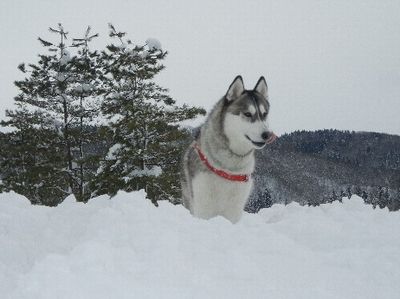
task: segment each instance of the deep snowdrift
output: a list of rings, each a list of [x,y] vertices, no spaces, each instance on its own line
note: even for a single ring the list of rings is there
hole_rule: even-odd
[[[221,217],[206,221],[193,218],[183,207],[162,203],[156,209],[144,196],[144,192],[120,193],[112,200],[102,197],[92,200],[87,204],[76,203],[72,196],[57,208],[31,206],[25,198],[14,193],[0,194],[0,293],[2,298],[272,298],[364,298],[400,298],[400,213],[391,213],[364,205],[360,198],[345,199],[343,204],[338,202],[317,207],[301,207],[295,203],[287,206],[276,205],[255,215],[246,214],[238,224],[234,225]]]

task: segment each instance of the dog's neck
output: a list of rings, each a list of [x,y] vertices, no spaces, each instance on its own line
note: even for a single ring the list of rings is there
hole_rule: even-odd
[[[236,173],[245,173],[249,174],[253,172],[254,168],[254,150],[251,151],[245,155],[239,155],[233,152],[228,146],[228,144],[217,138],[201,138],[205,136],[203,134],[199,141],[200,146],[207,156],[208,159],[213,166],[229,171]]]

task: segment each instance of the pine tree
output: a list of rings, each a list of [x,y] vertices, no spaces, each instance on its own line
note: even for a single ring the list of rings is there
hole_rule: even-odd
[[[32,203],[52,206],[56,205],[68,195],[68,185],[65,183],[67,178],[62,167],[63,155],[64,157],[63,149],[57,146],[53,141],[57,136],[53,130],[40,130],[33,128],[25,128],[27,129],[12,132],[7,134],[7,138],[1,149],[0,154],[2,157],[1,166],[3,191],[14,191],[25,196],[30,199]],[[51,151],[47,148],[51,144],[55,144]]]
[[[154,78],[164,67],[161,63],[168,53],[161,49],[160,43],[153,39],[148,39],[145,45],[136,45],[125,39],[126,33],[117,31],[114,26],[110,24],[110,35],[116,42],[107,46],[107,50],[102,53],[103,66],[107,79],[104,83],[107,91],[104,97],[102,112],[109,120],[109,125],[106,134],[111,141],[111,146],[99,169],[95,189],[95,194],[101,194],[105,193],[113,195],[119,190],[131,191],[141,189],[145,189],[152,200],[167,199],[173,201],[179,194],[178,166],[182,149],[189,134],[180,128],[177,123],[204,113],[204,109],[175,106],[175,102],[167,93],[167,89],[163,88],[154,82]]]
[[[161,63],[166,55],[158,41],[149,38],[144,45],[135,45],[124,37],[125,33],[119,32],[110,24],[110,36],[119,42],[110,44],[104,52],[90,51],[89,44],[98,34],[91,34],[89,26],[83,37],[74,39],[70,45],[66,44],[68,34],[60,23],[57,28],[50,28],[51,32],[58,35],[60,41],[55,43],[39,38],[47,53],[39,55],[38,63],[21,64],[17,67],[26,75],[26,79],[15,82],[20,92],[15,99],[16,109],[6,111],[7,120],[0,124],[14,128],[14,132],[1,136],[7,143],[0,148],[1,190],[13,190],[26,196],[37,204],[56,205],[72,192],[78,200],[86,201],[95,194],[114,194],[119,190],[129,191],[144,188],[152,200],[165,199],[173,200],[179,196],[179,164],[182,151],[188,141],[189,132],[179,127],[177,123],[205,113],[203,109],[185,106],[177,106],[166,90],[154,82],[154,78],[164,67]],[[98,125],[99,112],[108,119],[108,124]],[[99,168],[100,156],[102,161]]]
[[[5,147],[8,142],[7,138],[8,139],[6,134],[2,132],[0,132],[0,167],[4,164],[5,158],[4,151],[5,153]],[[0,193],[4,192],[4,187],[5,187],[3,182],[4,172],[1,167],[0,170]]]
[[[78,48],[78,51],[75,59],[71,61],[71,69],[70,71],[74,78],[69,95],[72,100],[73,105],[71,111],[71,116],[73,125],[71,132],[74,146],[72,156],[75,163],[72,170],[73,182],[73,192],[78,200],[83,201],[87,201],[90,197],[89,183],[94,177],[98,164],[100,158],[99,153],[89,149],[93,145],[100,142],[97,122],[100,111],[100,101],[99,97],[104,91],[102,87],[102,70],[99,66],[100,54],[96,51],[90,51],[89,44],[98,34],[90,34],[91,28],[92,27],[88,26],[84,35],[82,38],[74,38],[72,47]]]
[[[5,180],[7,187],[25,195],[36,203],[54,205],[58,203],[69,194],[74,193],[78,200],[84,199],[84,163],[83,148],[87,138],[84,132],[88,131],[87,122],[92,120],[99,111],[94,108],[93,101],[89,101],[93,95],[97,80],[96,68],[93,63],[99,55],[95,52],[89,52],[88,43],[95,35],[89,36],[90,29],[86,30],[85,41],[77,40],[74,46],[80,48],[77,56],[71,56],[66,43],[68,34],[60,23],[56,29],[49,27],[50,32],[57,34],[59,38],[59,43],[54,43],[38,38],[42,45],[47,49],[48,53],[39,55],[39,61],[28,65],[22,64],[17,67],[28,76],[23,80],[14,82],[20,92],[15,98],[16,110],[5,112],[9,120],[1,122],[3,126],[13,127],[15,131],[10,137],[10,144],[15,150],[9,154],[10,158],[3,166],[9,170],[9,174]]]
[[[267,188],[262,188],[264,189],[260,192],[256,193],[251,196],[245,208],[245,210],[251,213],[257,213],[262,209],[271,207],[273,204],[271,193],[269,189]]]

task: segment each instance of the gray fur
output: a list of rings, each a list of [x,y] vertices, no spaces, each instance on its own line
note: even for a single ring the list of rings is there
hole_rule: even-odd
[[[269,102],[263,97],[258,93],[254,91],[244,91],[242,95],[234,102],[227,108],[227,112],[231,113],[235,115],[240,115],[240,113],[245,113],[249,111],[249,106],[254,106],[256,110],[256,114],[253,115],[251,119],[252,122],[256,121],[259,119],[265,120],[266,116],[268,115],[269,109]],[[260,105],[264,107],[266,114],[265,116],[261,114]]]
[[[266,115],[262,115],[259,107],[262,105],[268,114],[269,108],[269,104],[267,98],[255,90],[250,91],[248,90],[240,89],[243,84],[241,77],[237,77],[231,85],[226,95],[218,101],[210,113],[201,128],[200,133],[184,154],[181,172],[182,196],[182,204],[193,213],[193,180],[199,173],[207,173],[211,176],[215,176],[200,159],[196,150],[193,146],[194,142],[198,144],[212,166],[230,173],[243,173],[254,161],[254,148],[249,148],[248,152],[244,153],[236,153],[230,147],[230,142],[225,132],[224,123],[225,117],[229,114],[236,115],[242,117],[244,121],[254,122],[259,121],[265,121]],[[254,106],[257,112],[250,117],[244,116],[244,113],[248,112],[250,104]],[[236,218],[230,221],[236,222]],[[217,201],[218,194],[215,195]],[[232,91],[232,85],[235,89]]]

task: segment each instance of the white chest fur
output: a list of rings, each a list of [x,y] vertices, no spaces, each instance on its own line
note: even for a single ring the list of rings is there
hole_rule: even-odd
[[[218,176],[210,172],[201,172],[194,177],[192,181],[193,202],[192,203],[191,211],[193,215],[200,218],[207,219],[220,215],[235,223],[240,220],[244,207],[250,194],[253,182],[252,179],[246,182],[231,181]]]

